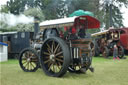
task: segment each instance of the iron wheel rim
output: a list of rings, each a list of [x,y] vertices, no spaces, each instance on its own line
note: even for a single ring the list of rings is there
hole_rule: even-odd
[[[31,49],[26,49],[28,50],[24,50],[20,55],[20,57],[19,62],[22,69],[26,72],[33,72],[37,70],[39,66],[38,61],[38,57],[36,53],[35,55],[35,52]]]

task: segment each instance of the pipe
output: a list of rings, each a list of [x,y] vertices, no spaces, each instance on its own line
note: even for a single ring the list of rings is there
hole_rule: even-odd
[[[39,23],[40,21],[38,17],[36,15],[34,18],[34,36],[33,36],[35,40],[36,38],[36,36],[39,31]]]

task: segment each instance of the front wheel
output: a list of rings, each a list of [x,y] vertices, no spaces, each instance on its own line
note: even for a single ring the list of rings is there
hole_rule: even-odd
[[[44,42],[41,49],[41,53],[40,60],[41,66],[44,71],[46,75],[56,77],[60,77],[64,75],[67,71],[68,67],[70,63],[70,54],[69,47],[67,45],[61,38],[57,37],[52,37],[50,38],[49,38],[46,40]]]
[[[69,66],[68,71],[72,73],[85,73],[86,70],[87,71],[91,65],[92,61],[92,53],[91,51],[88,55],[84,56],[85,57],[81,59],[85,62],[82,64],[80,59],[73,59],[73,61],[74,61],[72,65]],[[85,70],[84,72],[82,71],[83,67]]]
[[[35,72],[38,68],[39,67],[38,56],[35,50],[31,48],[26,48],[20,53],[19,57],[19,61],[20,67],[21,67],[23,71],[28,72]]]
[[[93,42],[91,42],[90,46],[92,54],[92,56],[95,56],[95,46]]]
[[[109,55],[109,51],[107,47],[105,46],[103,49],[102,55],[104,58],[108,58]]]
[[[118,56],[119,58],[123,58],[124,56],[124,48],[121,46],[119,46],[118,49]]]

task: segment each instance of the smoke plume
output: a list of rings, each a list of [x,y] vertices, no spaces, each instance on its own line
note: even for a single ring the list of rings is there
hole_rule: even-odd
[[[16,15],[10,14],[0,13],[0,21],[1,21],[11,26],[14,26],[18,24],[28,24],[33,22],[34,21],[34,17],[28,16],[23,15],[25,14]]]

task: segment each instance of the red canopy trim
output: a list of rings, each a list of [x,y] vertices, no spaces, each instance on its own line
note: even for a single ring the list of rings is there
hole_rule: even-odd
[[[86,25],[88,29],[91,29],[100,28],[100,24],[99,20],[96,19],[96,18],[89,16],[79,16],[81,17],[77,17],[75,20],[74,26],[75,24],[75,26],[79,24],[79,25],[82,24]]]

